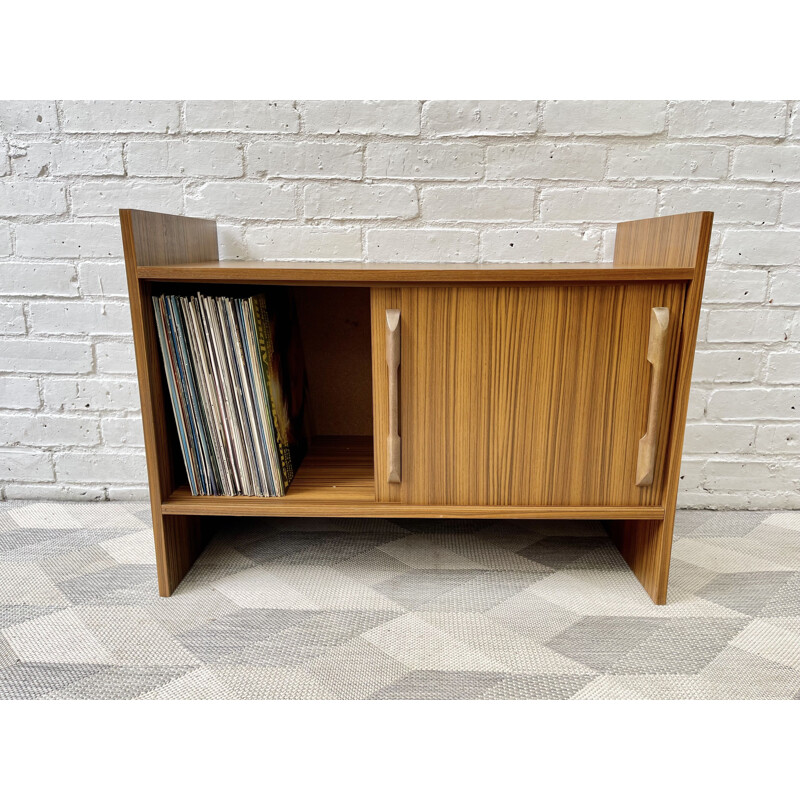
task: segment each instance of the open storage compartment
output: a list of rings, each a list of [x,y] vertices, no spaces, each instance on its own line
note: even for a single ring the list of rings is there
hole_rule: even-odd
[[[318,502],[330,499],[333,503],[347,498],[374,501],[372,395],[369,288],[360,287],[317,287],[297,286],[288,288],[296,305],[308,385],[306,420],[309,437],[309,447],[284,497],[192,495],[181,452],[176,423],[171,403],[167,400],[163,408],[165,428],[172,453],[172,499],[201,503],[218,501],[281,504],[299,499]],[[273,287],[266,285],[152,282],[149,286],[152,297],[167,294],[241,297],[268,291]],[[158,360],[164,398],[168,398],[167,382],[160,350]],[[151,306],[145,313],[154,313]]]

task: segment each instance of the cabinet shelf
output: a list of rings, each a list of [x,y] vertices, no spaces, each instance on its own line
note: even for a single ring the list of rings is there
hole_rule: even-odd
[[[557,519],[643,519],[660,520],[664,518],[664,507],[566,506],[471,506],[421,505],[376,502],[375,495],[372,437],[318,437],[313,443],[285,496],[280,498],[203,496],[193,496],[187,486],[178,487],[162,505],[163,514],[206,516],[296,516],[391,518],[466,518]]]
[[[400,284],[406,285],[487,284],[523,284],[543,282],[597,282],[691,280],[694,269],[662,266],[624,266],[607,263],[562,263],[481,265],[479,269],[468,265],[453,265],[399,264],[344,263],[329,265],[313,262],[274,262],[225,260],[172,265],[138,266],[136,275],[140,279],[156,281],[210,283],[241,283],[245,284],[366,286]]]

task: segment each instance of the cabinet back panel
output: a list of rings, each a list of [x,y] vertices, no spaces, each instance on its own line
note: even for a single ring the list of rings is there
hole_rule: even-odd
[[[380,501],[456,505],[659,505],[660,499],[685,284],[678,282],[601,285],[545,285],[530,287],[454,287],[373,289],[373,363],[375,407],[376,494]],[[665,305],[670,311],[668,352],[654,485],[635,487],[638,443],[646,431],[651,371],[647,356],[651,308]],[[398,484],[387,483],[386,444],[388,407],[385,350],[385,310],[401,309],[400,428],[402,447],[402,481]]]
[[[308,380],[312,433],[317,436],[371,436],[373,431],[369,289],[340,287],[294,287]]]

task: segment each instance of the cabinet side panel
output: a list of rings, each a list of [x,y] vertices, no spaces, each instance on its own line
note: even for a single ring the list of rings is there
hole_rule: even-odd
[[[175,489],[175,474],[180,472],[181,457],[170,421],[172,410],[166,395],[152,304],[152,284],[137,277],[138,265],[153,263],[190,263],[198,257],[217,259],[215,221],[195,220],[141,211],[121,210],[120,215],[142,415],[144,439],[160,595],[170,595],[203,547],[204,540],[195,522],[185,518],[167,522],[161,513],[161,504]]]
[[[697,333],[713,218],[711,211],[618,224],[614,258],[615,265],[624,266],[632,264],[645,266],[688,267],[694,270],[693,279],[687,284],[683,305],[674,393],[664,469],[662,504],[665,510],[664,520],[657,523],[628,521],[624,524],[610,526],[621,552],[656,604],[666,604],[674,522],[679,485],[683,443]]]
[[[629,266],[704,269],[706,264],[713,214],[709,212],[694,212],[690,213],[619,223],[616,228],[614,266]]]
[[[122,213],[127,213],[135,247],[137,267],[180,265],[211,261],[215,261],[219,258],[216,222],[211,220],[135,210],[126,210]]]

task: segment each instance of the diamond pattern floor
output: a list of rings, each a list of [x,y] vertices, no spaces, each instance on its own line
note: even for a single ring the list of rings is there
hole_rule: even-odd
[[[601,699],[606,698],[775,699],[800,697],[800,512],[684,512],[678,514],[668,605],[654,607],[598,524],[563,522],[292,519],[227,521],[172,598],[158,598],[148,506],[139,503],[97,504],[9,502],[0,505],[0,699],[272,699]]]

